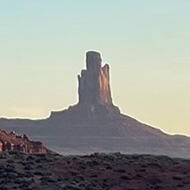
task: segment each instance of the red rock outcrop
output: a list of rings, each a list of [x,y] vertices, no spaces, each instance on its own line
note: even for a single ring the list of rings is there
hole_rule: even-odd
[[[43,146],[41,142],[30,141],[28,137],[25,135],[21,136],[14,133],[15,132],[10,132],[9,134],[2,130],[0,130],[0,152],[7,151],[20,151],[26,153],[32,154],[33,153],[46,153],[47,151],[47,149]]]

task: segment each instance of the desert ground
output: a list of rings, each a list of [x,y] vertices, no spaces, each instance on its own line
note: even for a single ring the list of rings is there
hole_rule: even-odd
[[[0,186],[0,190],[15,190],[13,189],[22,190],[179,190],[190,190],[190,160],[173,158],[165,156],[141,155],[125,155],[118,153],[107,154],[101,153],[95,153],[90,155],[76,156],[78,155],[68,156],[63,156],[50,151],[46,154],[32,154],[32,155],[13,151],[15,152],[4,152],[0,154],[0,173],[1,171]]]

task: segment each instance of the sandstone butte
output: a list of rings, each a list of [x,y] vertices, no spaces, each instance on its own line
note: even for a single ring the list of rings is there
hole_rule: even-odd
[[[20,151],[22,152],[31,154],[36,153],[47,153],[47,149],[43,146],[41,142],[37,141],[36,142],[32,141],[30,141],[28,137],[25,135],[21,136],[16,134],[17,133],[11,132],[9,134],[2,130],[0,130],[0,152],[9,151]]]
[[[110,83],[110,69],[108,63],[102,66],[102,62],[101,53],[94,51],[88,51],[86,54],[86,69],[82,70],[80,75],[78,75],[78,102],[75,106],[70,106],[69,109],[61,111],[55,112],[51,112],[50,119],[59,121],[59,119],[66,119],[65,124],[69,120],[75,123],[82,121],[86,121],[91,122],[90,119],[100,119],[106,121],[108,117],[120,117],[121,115],[119,108],[114,105],[112,99]],[[107,128],[107,126],[104,127]],[[87,124],[90,125],[92,124]]]
[[[0,128],[10,132],[13,131],[23,134],[24,133],[28,135],[32,138],[37,139],[45,144],[49,148],[62,154],[86,154],[94,152],[120,152],[128,154],[138,153],[139,154],[152,154],[167,155],[175,157],[190,157],[190,138],[182,135],[169,135],[157,128],[152,127],[120,112],[119,108],[114,105],[111,92],[110,77],[110,69],[108,64],[102,64],[101,53],[94,51],[88,51],[86,54],[86,68],[81,71],[80,75],[78,75],[78,102],[74,105],[65,110],[55,111],[51,112],[50,116],[44,119],[35,120],[25,119],[12,119],[0,118]]]
[[[91,112],[91,115],[95,115],[108,114],[111,112],[116,114],[120,113],[119,109],[113,105],[110,86],[110,79],[109,66],[110,65],[106,64],[102,67],[102,61],[100,53],[92,51],[90,51],[86,53],[86,65],[87,69],[81,71],[81,75],[78,75],[78,80],[79,86],[78,88],[79,102],[77,106],[79,106],[83,107],[83,112],[84,111],[86,106],[88,112]]]

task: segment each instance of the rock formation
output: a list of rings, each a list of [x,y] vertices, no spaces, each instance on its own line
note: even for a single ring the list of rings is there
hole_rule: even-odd
[[[79,86],[79,104],[94,105],[112,105],[112,100],[110,86],[109,67],[106,63],[106,65],[102,67],[102,60],[100,55],[101,54],[96,52],[90,51],[91,52],[87,52],[86,59],[86,64],[87,70],[82,70],[81,75],[78,76]]]
[[[55,119],[67,117],[67,118],[74,118],[77,120],[90,119],[96,117],[104,117],[110,115],[120,115],[120,109],[114,105],[112,101],[111,91],[110,84],[110,78],[109,67],[108,63],[102,66],[102,61],[100,53],[94,51],[90,51],[86,53],[86,69],[82,70],[80,75],[78,75],[78,97],[79,101],[76,105],[72,106],[67,110],[62,112],[52,112],[50,118]]]
[[[47,149],[43,146],[41,142],[37,141],[38,142],[30,141],[29,138],[25,135],[21,136],[16,134],[17,133],[11,132],[9,134],[2,130],[0,130],[0,152],[9,151],[20,151],[26,153],[32,154],[33,153],[46,153],[47,151]]]
[[[28,134],[33,138],[42,141],[49,148],[55,151],[65,154],[89,153],[97,151],[103,151],[108,152],[119,151],[125,153],[162,154],[178,157],[190,157],[190,138],[185,136],[177,135],[169,135],[157,129],[142,123],[126,115],[120,113],[119,108],[114,105],[112,99],[110,85],[109,67],[107,64],[102,67],[102,61],[100,53],[92,51],[86,53],[86,69],[84,69],[78,77],[79,87],[78,86],[79,101],[76,105],[72,106],[65,110],[61,111],[51,112],[51,116],[46,119],[33,121],[26,119],[0,119],[0,127],[8,131],[15,131],[18,133],[24,133]]]

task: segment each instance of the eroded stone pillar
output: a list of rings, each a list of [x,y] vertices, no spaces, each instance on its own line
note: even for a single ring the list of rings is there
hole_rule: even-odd
[[[82,70],[81,75],[78,76],[79,86],[79,104],[98,105],[112,105],[111,91],[110,86],[109,67],[106,63],[106,65],[102,67],[102,61],[100,53],[92,51],[90,51],[86,53],[86,65],[87,69],[86,70]]]

